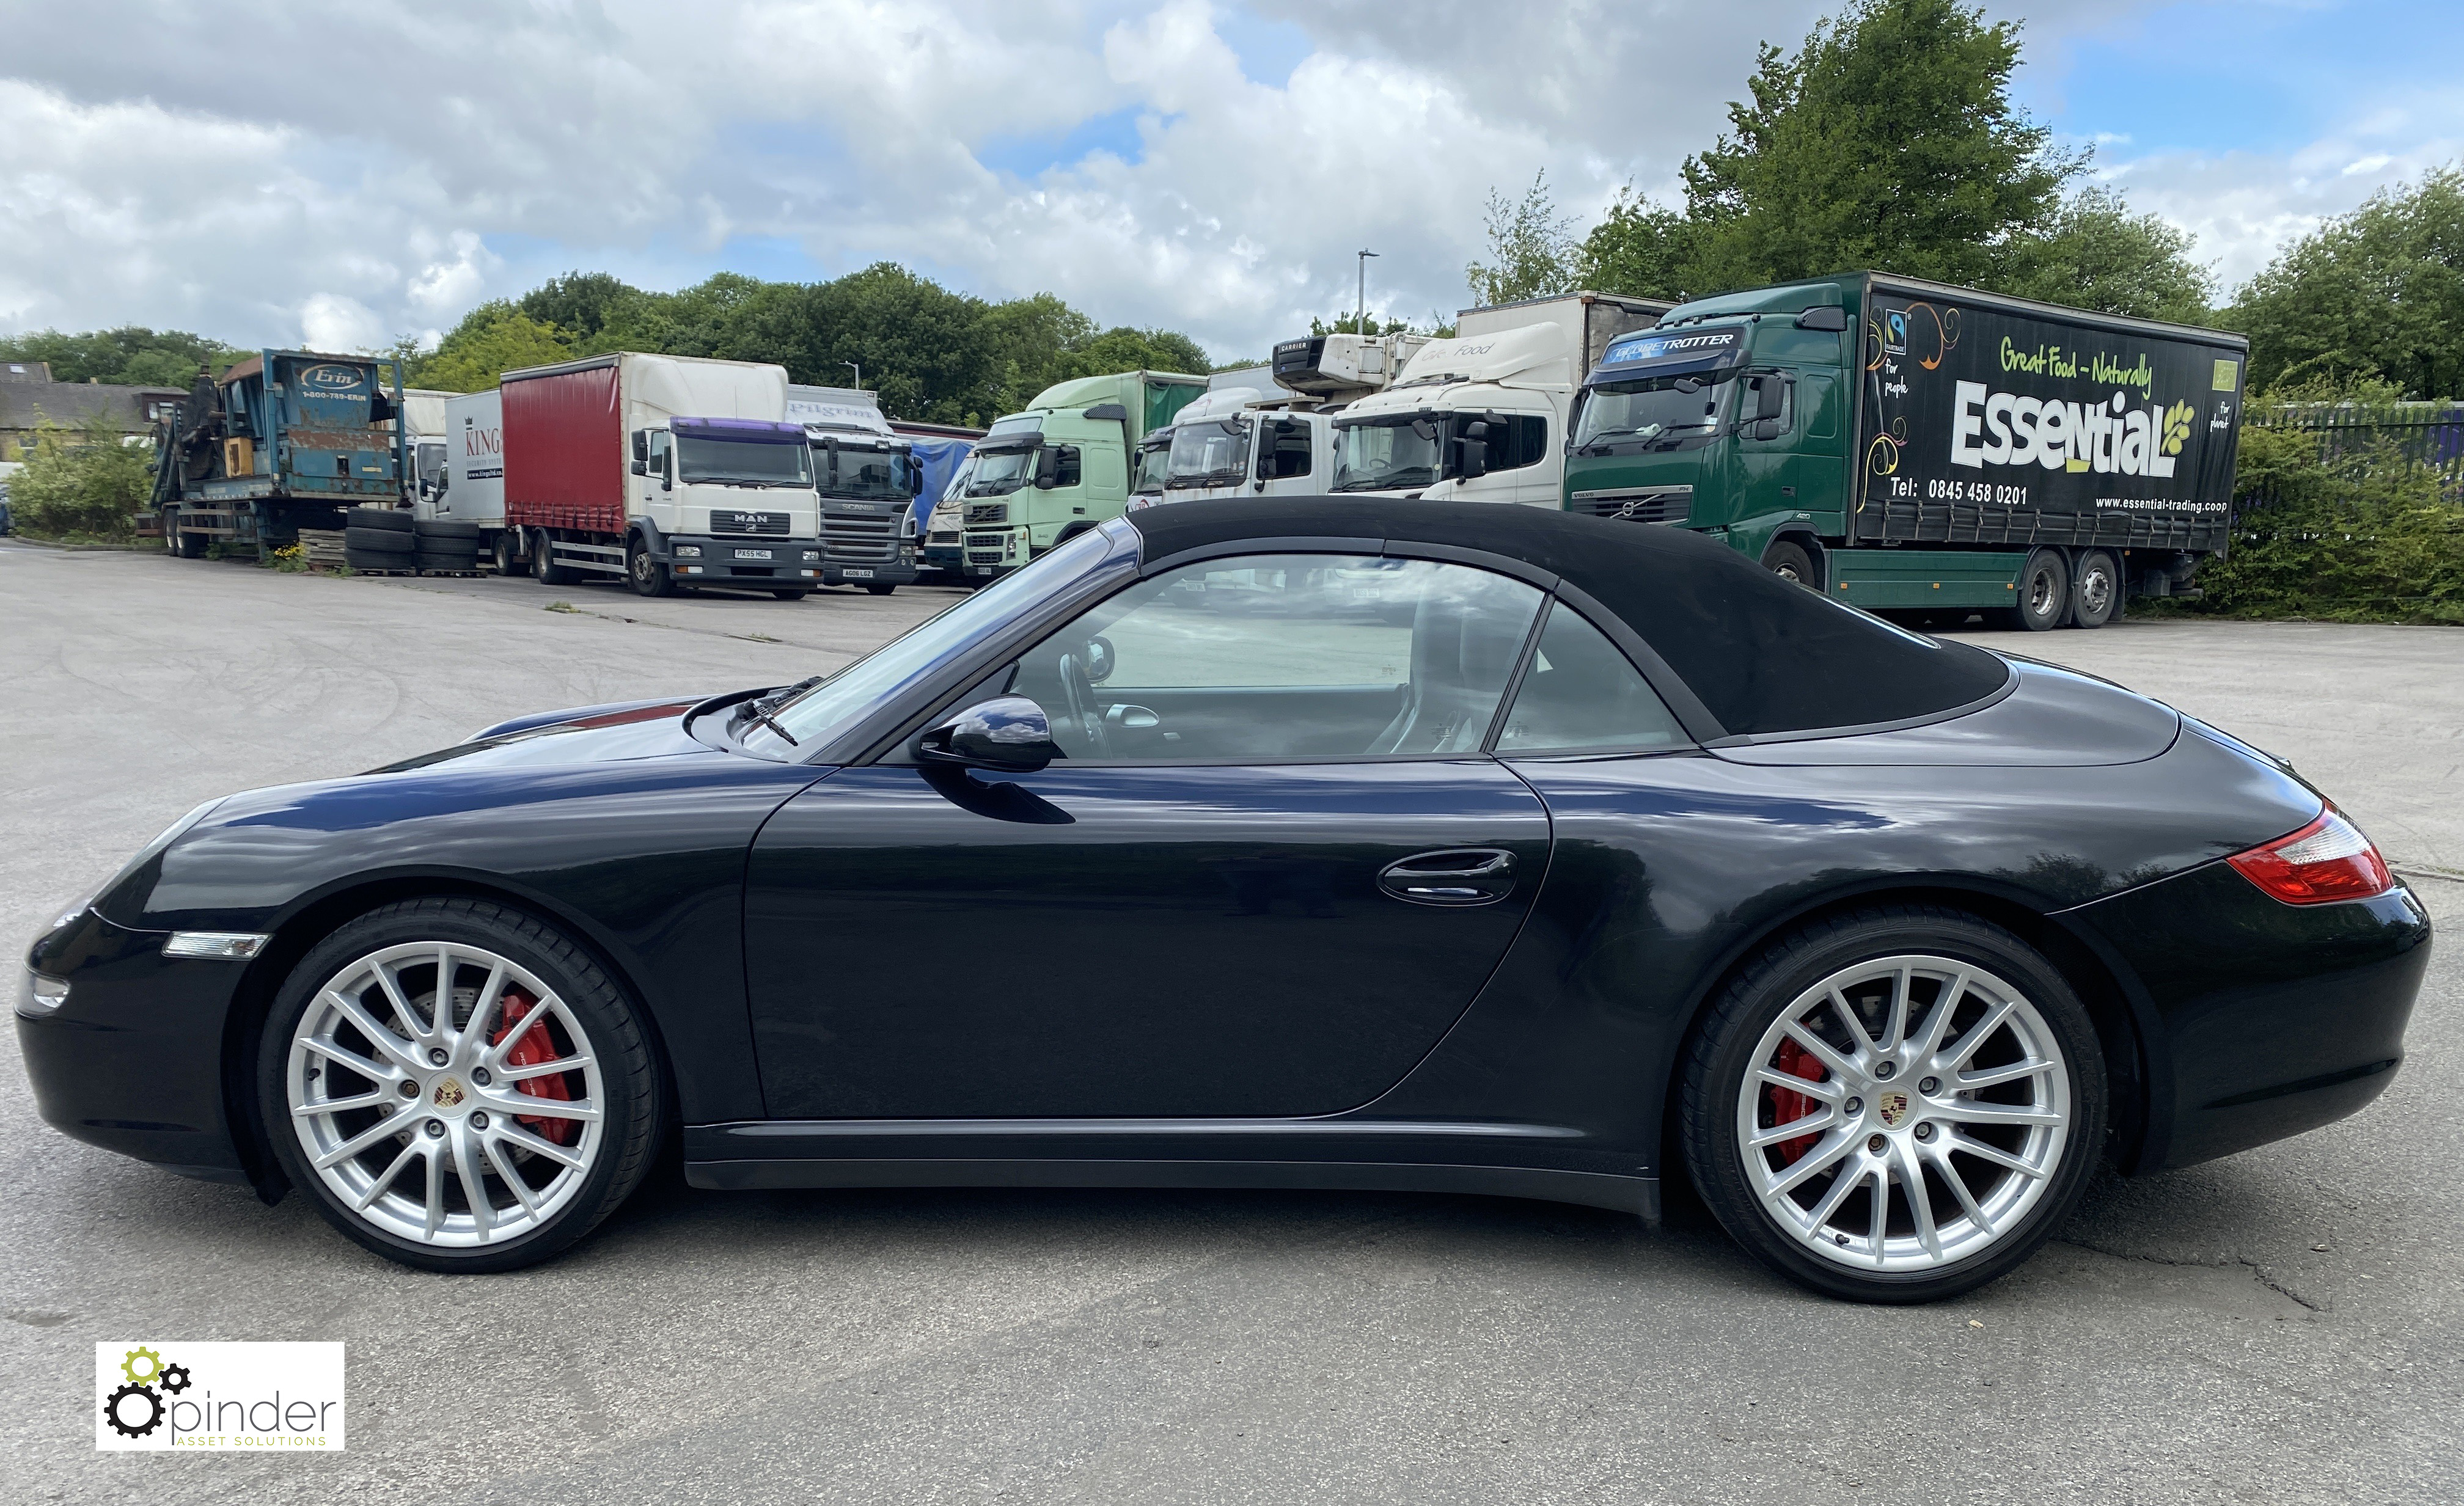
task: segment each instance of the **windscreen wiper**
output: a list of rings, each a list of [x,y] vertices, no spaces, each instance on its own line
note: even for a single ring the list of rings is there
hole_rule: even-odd
[[[775,710],[796,696],[825,681],[828,676],[813,676],[743,704],[738,710],[743,719],[768,727],[792,746],[800,746],[800,741],[774,718]]]

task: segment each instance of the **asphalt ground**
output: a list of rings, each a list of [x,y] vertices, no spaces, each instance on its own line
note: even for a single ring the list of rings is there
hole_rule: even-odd
[[[269,1210],[240,1189],[187,1182],[71,1142],[36,1121],[16,1061],[0,1062],[0,1491],[7,1501],[2439,1501],[2464,1498],[2464,962],[2453,940],[2434,960],[2397,1080],[2365,1114],[2281,1144],[2130,1184],[2106,1178],[2055,1242],[2017,1274],[1966,1299],[1910,1311],[1808,1298],[1755,1267],[1682,1194],[1658,1233],[1608,1212],[1499,1199],[1389,1194],[1097,1191],[698,1192],[667,1171],[581,1249],[542,1271],[459,1279],[404,1271],[341,1240],[297,1195]],[[948,603],[954,592],[646,601],[603,586],[546,589],[525,580],[342,581],[124,554],[63,554],[0,542],[0,936],[23,938],[194,802],[238,788],[352,772],[438,746],[519,710],[786,680],[830,666]],[[1977,637],[2129,683],[2297,761],[2376,836],[2453,937],[2464,924],[2464,633],[2445,629],[2129,622],[2097,633]],[[350,1447],[343,1454],[112,1455],[92,1451],[92,1345],[99,1341],[338,1339],[349,1343]],[[918,973],[956,982],[966,959],[932,957]]]

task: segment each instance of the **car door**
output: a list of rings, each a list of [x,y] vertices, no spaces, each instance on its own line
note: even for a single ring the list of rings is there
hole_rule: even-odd
[[[1038,774],[998,775],[894,761],[841,770],[791,800],[766,826],[750,853],[746,936],[753,1017],[767,1104],[774,1118],[1288,1116],[1337,1113],[1375,1099],[1426,1055],[1467,1006],[1516,935],[1550,858],[1548,815],[1522,780],[1480,751],[1543,600],[1532,586],[1460,564],[1297,554],[1213,560],[1144,579],[1054,633],[980,691],[1027,694],[1047,708],[1065,757]]]

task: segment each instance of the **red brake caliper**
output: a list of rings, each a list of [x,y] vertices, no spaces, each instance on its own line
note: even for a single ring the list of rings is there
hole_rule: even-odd
[[[519,1067],[555,1061],[560,1054],[542,1018],[535,1028],[530,1028],[505,1056],[506,1065]],[[496,1044],[520,1025],[537,1006],[536,999],[511,987],[505,991],[502,1021],[491,1036],[491,1045]],[[518,1115],[517,1122],[539,1135],[560,1145],[570,1145],[579,1126],[576,1121],[557,1117]],[[572,1096],[562,1074],[552,1074],[520,1080],[517,1090],[537,1097],[568,1102]]]
[[[1793,1039],[1783,1039],[1775,1055],[1774,1063],[1777,1070],[1813,1081],[1822,1081],[1828,1074],[1816,1058]],[[1769,1088],[1775,1127],[1811,1116],[1820,1102],[1810,1096],[1773,1085]],[[1783,1166],[1792,1164],[1815,1143],[1819,1135],[1809,1134],[1777,1143]]]

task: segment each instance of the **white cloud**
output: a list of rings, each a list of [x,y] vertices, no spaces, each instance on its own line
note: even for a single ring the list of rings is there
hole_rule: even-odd
[[[0,98],[0,329],[143,322],[253,341],[362,345],[446,327],[472,304],[572,268],[605,268],[649,286],[681,286],[760,249],[825,276],[887,257],[991,297],[1052,290],[1104,321],[1185,328],[1222,357],[1260,354],[1276,338],[1352,303],[1355,249],[1372,248],[1371,304],[1416,318],[1459,307],[1490,187],[1515,193],[1545,166],[1564,207],[1588,220],[1627,182],[1672,196],[1681,159],[1716,136],[1764,38],[1793,46],[1830,0],[1708,8],[1694,0],[1572,0],[1558,7],[1429,0],[1405,10],[1367,0],[1063,0],[1036,9],[969,0],[719,0],[700,5],[440,2],[415,8],[169,7],[137,28],[103,23],[87,8],[41,6],[15,16]],[[2193,229],[2231,280],[2249,274],[2287,236],[2454,151],[2464,125],[2438,95],[2394,99],[2382,91],[2349,127],[2286,158],[2141,154],[2108,132],[2101,165],[2139,204]],[[1300,27],[1315,48],[1275,87],[1245,77],[1235,46],[1261,19]],[[989,165],[1125,111],[1137,143],[1020,173]],[[2028,26],[2034,66],[2057,72],[2070,40],[2117,23],[2125,0],[2088,0]],[[402,87],[368,84],[367,59]]]

